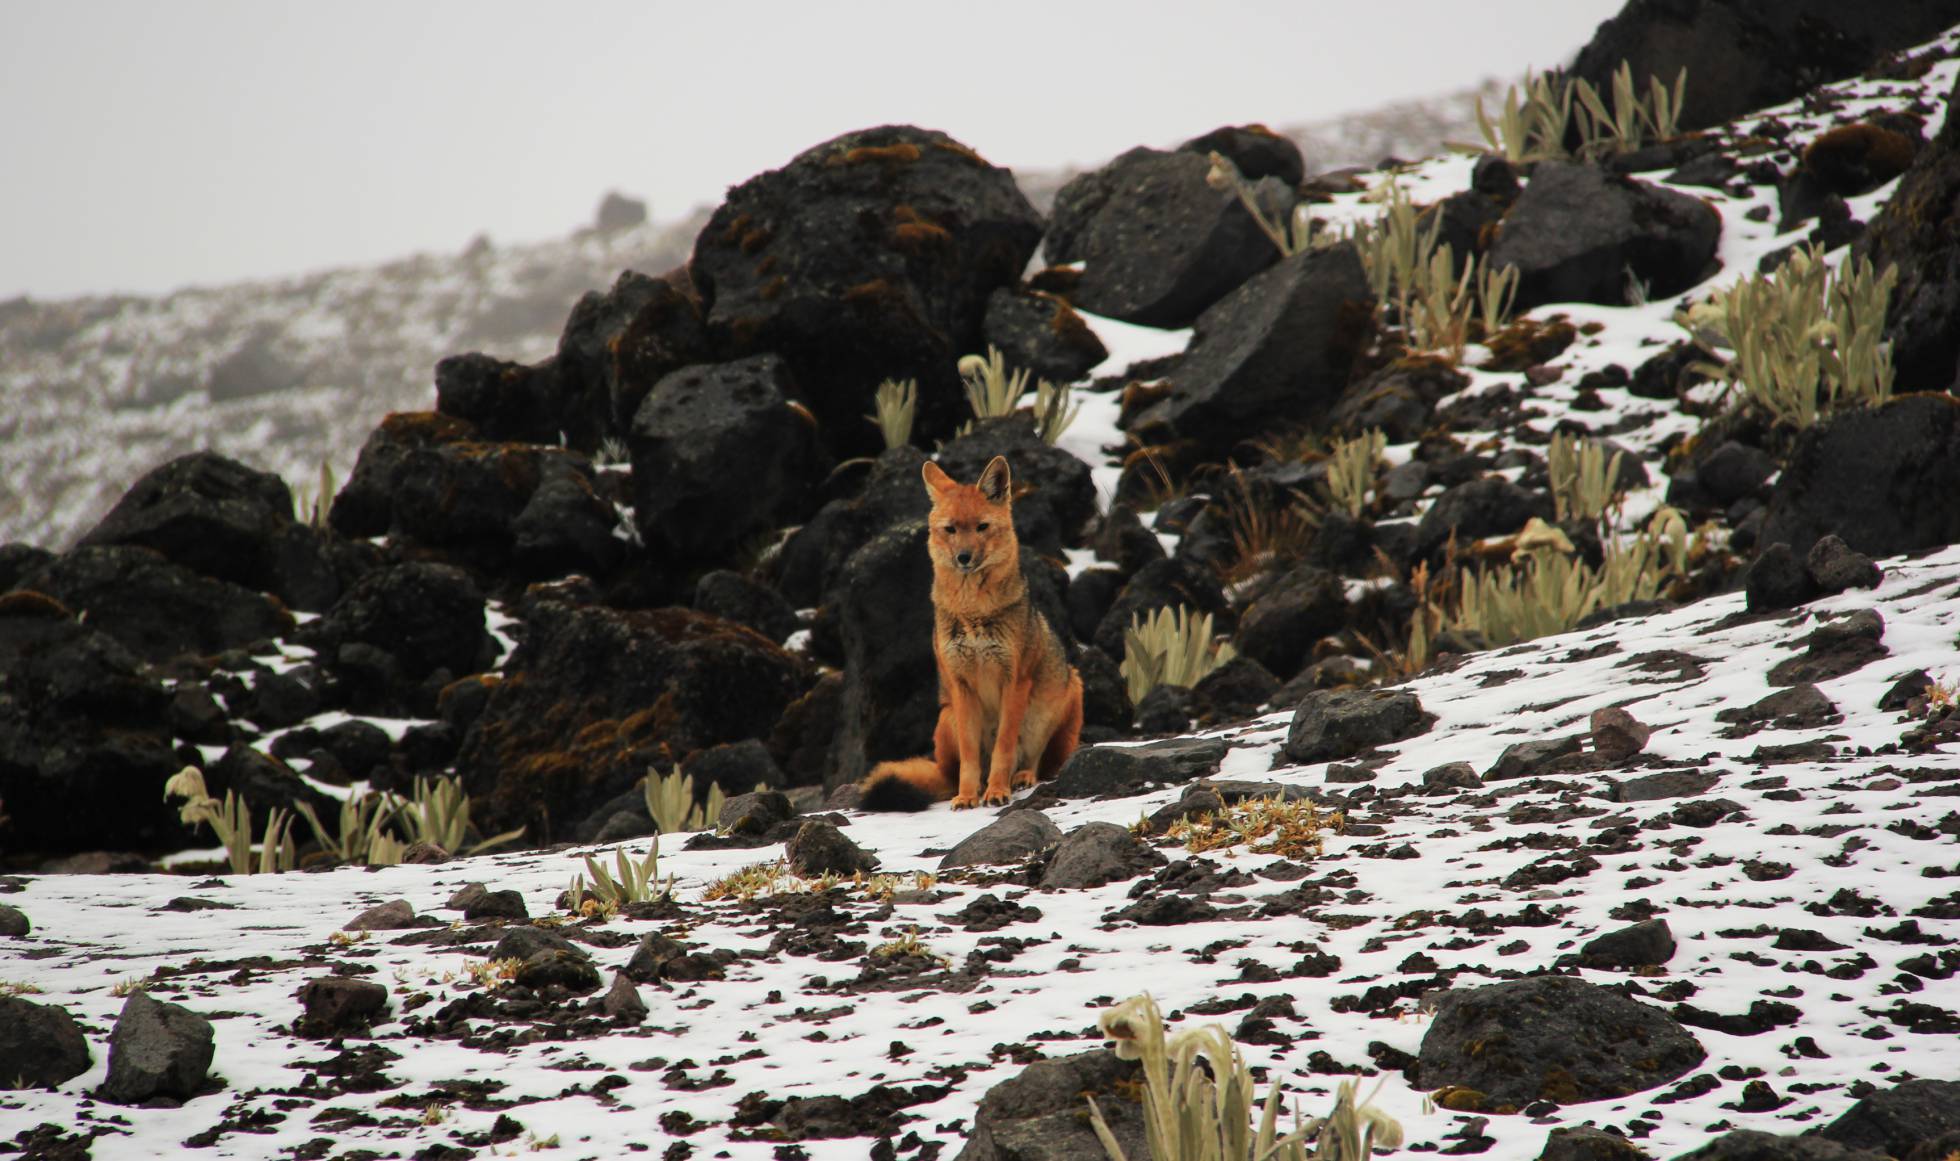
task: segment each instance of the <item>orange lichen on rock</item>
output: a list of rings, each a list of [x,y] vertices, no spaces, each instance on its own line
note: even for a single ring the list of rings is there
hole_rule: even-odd
[[[825,161],[826,166],[854,165],[867,163],[902,164],[918,161],[923,154],[918,146],[906,141],[885,146],[861,146],[831,154]]]

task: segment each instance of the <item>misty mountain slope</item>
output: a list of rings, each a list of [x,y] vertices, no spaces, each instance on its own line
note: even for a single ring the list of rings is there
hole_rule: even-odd
[[[21,299],[0,303],[0,543],[22,541],[61,550],[93,524],[140,473],[176,455],[207,448],[279,474],[310,496],[324,460],[344,479],[366,434],[385,413],[431,405],[433,364],[447,355],[477,349],[514,361],[533,361],[552,353],[565,318],[581,294],[608,286],[624,268],[656,274],[686,262],[704,210],[684,220],[518,246],[477,245],[458,255],[424,254],[374,267],[350,267],[280,280],[186,289],[162,297],[112,296],[49,302]],[[1475,139],[1474,92],[1408,102],[1288,129],[1317,171],[1434,153],[1448,140]],[[1033,202],[1044,208],[1073,172],[1017,174]]]

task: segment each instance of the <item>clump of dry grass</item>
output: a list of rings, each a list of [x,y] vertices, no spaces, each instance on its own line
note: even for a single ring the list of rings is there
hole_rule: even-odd
[[[1208,813],[1173,823],[1165,835],[1194,853],[1243,845],[1253,854],[1274,854],[1290,858],[1303,858],[1322,854],[1325,831],[1343,831],[1346,819],[1338,812],[1322,813],[1310,799],[1286,800],[1276,796],[1246,799],[1229,805],[1222,812]]]

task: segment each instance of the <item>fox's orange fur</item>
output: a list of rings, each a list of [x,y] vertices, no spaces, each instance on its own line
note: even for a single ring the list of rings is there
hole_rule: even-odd
[[[1082,684],[1051,624],[1031,605],[1022,574],[1011,509],[1011,474],[1005,457],[994,457],[975,485],[956,484],[938,465],[927,461],[922,472],[932,499],[928,547],[933,564],[934,643],[941,707],[932,756],[880,764],[865,781],[864,804],[871,809],[915,808],[950,797],[956,809],[1007,803],[1013,790],[1052,776],[1077,747],[1082,720]]]

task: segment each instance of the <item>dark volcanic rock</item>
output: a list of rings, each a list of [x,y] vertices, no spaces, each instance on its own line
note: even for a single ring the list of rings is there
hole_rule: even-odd
[[[770,351],[788,360],[800,397],[819,420],[824,442],[837,458],[876,451],[877,430],[863,421],[880,380],[912,378],[920,384],[915,439],[945,438],[967,414],[955,367],[959,356],[983,350],[982,326],[988,298],[996,288],[1015,285],[1041,237],[1041,221],[1006,169],[991,165],[945,134],[906,126],[886,126],[843,135],[805,151],[783,168],[763,173],[732,189],[697,239],[690,268],[706,306],[707,327],[718,357],[729,360]]]
[[[1501,233],[1489,256],[1493,266],[1516,265],[1520,278],[1515,307],[1520,311],[1552,302],[1582,302],[1624,306],[1629,271],[1657,298],[1676,294],[1696,284],[1708,273],[1721,233],[1720,214],[1696,198],[1583,165],[1541,161],[1526,188],[1503,221]]]
[[[1883,577],[1881,571],[1869,556],[1853,551],[1836,534],[1828,534],[1817,540],[1806,554],[1804,566],[1821,594],[1832,595],[1853,588],[1875,588]]]
[[[25,577],[21,587],[51,596],[147,661],[160,662],[185,654],[212,654],[285,634],[293,628],[292,616],[263,594],[192,571],[147,548],[128,546],[78,547]]]
[[[1307,422],[1331,409],[1345,389],[1356,352],[1367,339],[1373,307],[1372,293],[1356,249],[1345,243],[1331,248],[1310,250],[1283,260],[1216,302],[1197,319],[1189,351],[1173,373],[1168,394],[1123,421],[1124,429],[1148,443],[1174,438],[1192,439],[1222,453],[1250,432]]]
[[[1126,152],[1101,169],[1074,178],[1057,193],[1044,249],[1050,263],[1083,262],[1083,272],[1068,294],[1075,304],[1094,313],[1150,326],[1183,328],[1229,291],[1279,260],[1279,253],[1232,191],[1211,188],[1206,179],[1211,163],[1201,154],[1137,148]],[[1259,197],[1283,221],[1290,214],[1294,198],[1280,181],[1260,182]]]
[[[1288,677],[1300,671],[1316,641],[1344,627],[1348,609],[1341,579],[1329,571],[1311,566],[1299,566],[1286,574],[1243,612],[1234,640],[1238,652],[1259,662],[1273,674]]]
[[[803,823],[786,845],[784,857],[791,869],[801,875],[813,877],[827,873],[845,875],[874,870],[880,861],[858,846],[833,824],[818,820],[810,820]]]
[[[1534,516],[1551,523],[1555,509],[1548,494],[1530,491],[1496,475],[1461,483],[1446,490],[1427,510],[1416,528],[1416,552],[1421,558],[1437,559],[1453,536],[1460,543],[1517,532]]]
[[[0,1059],[7,1062],[0,1070],[0,1090],[52,1087],[88,1070],[92,1056],[80,1027],[64,1009],[11,996],[0,996]]]
[[[1879,407],[1844,412],[1803,431],[1774,489],[1760,543],[1786,543],[1800,560],[1823,535],[1835,533],[1852,551],[1880,557],[1960,542],[1960,506],[1948,501],[1960,492],[1960,400],[1941,395],[1899,397]]]
[[[777,643],[782,643],[801,626],[793,607],[776,591],[739,573],[726,570],[716,570],[703,575],[696,585],[693,607],[702,612],[746,625]]]
[[[442,669],[457,677],[489,668],[496,660],[497,644],[487,633],[482,592],[464,571],[447,565],[413,562],[376,570],[351,588],[323,618],[307,627],[303,637],[330,658],[344,646],[357,643],[373,646],[392,656],[402,675],[413,682]]]
[[[1877,269],[1894,266],[1900,275],[1888,309],[1887,339],[1891,340],[1898,387],[1903,391],[1946,391],[1955,381],[1956,364],[1960,364],[1960,289],[1954,273],[1960,269],[1960,244],[1955,241],[1956,218],[1960,218],[1960,124],[1948,121],[1928,148],[1923,149],[1854,247],[1852,260],[1869,259]],[[1926,8],[1943,7],[1928,0]]]
[[[1135,1099],[1137,1064],[1119,1060],[1112,1051],[1100,1050],[1032,1063],[1023,1072],[991,1088],[981,1100],[971,1137],[954,1161],[1073,1161],[1106,1155],[1084,1113],[1086,1097],[1094,1099],[1127,1157],[1139,1159],[1149,1156],[1140,1103]]]
[[[528,823],[533,840],[547,841],[550,822],[568,826],[631,786],[656,761],[664,766],[705,746],[767,736],[803,683],[803,664],[748,628],[685,609],[624,611],[544,600],[533,602],[524,641],[507,661],[504,678],[465,737],[456,765],[477,805],[479,825],[486,833]]]
[[[1096,516],[1095,487],[1087,464],[1075,455],[1041,441],[1027,415],[975,421],[971,430],[946,444],[937,457],[938,465],[958,482],[975,482],[996,455],[1008,459],[1014,491],[1013,515],[1024,556],[1033,550],[1058,556],[1061,548],[1078,544],[1081,532]]]
[[[1044,790],[1063,798],[1074,798],[1135,793],[1150,785],[1186,782],[1216,772],[1229,748],[1223,740],[1194,738],[1169,740],[1141,746],[1085,746],[1076,751]]]
[[[909,445],[884,451],[873,463],[869,475],[855,498],[830,501],[787,539],[777,559],[775,581],[785,598],[800,608],[814,605],[833,587],[852,555],[882,533],[904,521],[922,519],[930,507],[929,493],[920,476],[926,454]]]
[[[161,800],[161,784],[182,765],[171,748],[170,696],[126,647],[48,599],[31,600],[18,593],[0,599],[0,798],[11,821],[0,828],[0,843],[13,853],[61,854],[100,849],[146,849],[163,847],[187,837],[173,807]],[[92,804],[87,812],[74,809],[77,801]]]
[[[1786,1136],[1759,1130],[1746,1129],[1729,1132],[1688,1153],[1680,1154],[1674,1161],[1883,1161],[1880,1154],[1854,1149],[1814,1136]]]
[[[1831,1124],[1815,1131],[1819,1137],[1856,1149],[1866,1149],[1903,1159],[1918,1144],[1960,1128],[1960,1081],[1920,1079],[1900,1084],[1865,1097]]]
[[[557,389],[562,381],[554,362],[534,367],[502,360],[479,352],[444,357],[435,367],[436,411],[465,420],[487,439],[556,445],[564,434],[569,442],[566,419],[561,416]],[[590,427],[590,420],[571,426]]]
[[[387,1011],[388,990],[385,986],[369,981],[337,976],[326,976],[310,980],[300,987],[298,997],[303,1011],[294,1031],[301,1035],[323,1037],[364,1032]]]
[[[940,864],[941,869],[987,864],[1014,863],[1045,850],[1061,841],[1062,831],[1044,814],[1035,810],[1021,810],[1003,814],[965,838],[943,857]]]
[[[1795,607],[1815,597],[1817,593],[1814,583],[1798,558],[1787,543],[1775,542],[1764,549],[1750,566],[1744,577],[1747,610],[1756,612]]]
[[[485,441],[471,423],[453,416],[421,412],[391,414],[368,436],[350,479],[333,502],[329,519],[334,530],[350,538],[388,537],[429,550],[455,563],[499,575],[519,564],[519,521],[545,482],[570,475],[590,489],[592,468],[582,456],[564,449],[525,443]],[[527,545],[529,556],[539,556],[538,545]],[[567,545],[556,544],[552,563]],[[539,529],[523,529],[535,540]]]
[[[554,359],[546,364],[555,383],[546,382],[552,401],[547,410],[570,446],[592,452],[602,430],[624,438],[644,397],[661,378],[685,366],[712,361],[713,355],[699,302],[685,268],[657,279],[628,269],[605,292],[591,291],[582,296],[569,315]]]
[[[210,1021],[180,1005],[156,1001],[143,991],[131,992],[117,1019],[110,1038],[107,1075],[101,1091],[104,1097],[116,1103],[136,1104],[158,1096],[182,1100],[196,1095],[205,1085],[214,1050],[214,1033]]]
[[[1630,65],[1636,90],[1644,94],[1652,77],[1671,85],[1682,68],[1689,70],[1681,127],[1696,130],[1792,98],[1824,82],[1851,76],[1876,61],[1882,54],[1925,42],[1953,23],[1953,8],[1942,0],[1903,0],[1881,5],[1847,5],[1834,0],[1801,0],[1766,6],[1743,0],[1632,0],[1615,16],[1601,24],[1572,67],[1572,75],[1590,80],[1602,94],[1610,92],[1612,74],[1624,60]]]
[[[769,354],[732,362],[684,368],[660,380],[640,404],[628,440],[633,466],[634,519],[646,543],[689,560],[718,561],[748,538],[806,517],[824,467],[809,414],[789,405],[794,389],[784,360]]]
[[[1165,858],[1142,842],[1125,827],[1105,822],[1092,822],[1068,833],[1055,848],[1041,874],[1040,885],[1045,888],[1058,889],[1095,887],[1114,881],[1135,877],[1165,863]]]
[[[1287,137],[1259,124],[1222,127],[1189,140],[1178,146],[1179,150],[1205,156],[1216,152],[1228,158],[1245,178],[1252,181],[1272,177],[1290,187],[1297,186],[1305,179],[1305,162],[1297,144]]]
[[[210,452],[198,452],[171,460],[141,477],[100,522],[77,542],[82,546],[128,546],[148,548],[191,570],[256,591],[272,592],[291,608],[319,612],[333,602],[341,587],[329,547],[317,530],[295,521],[292,494],[283,479]]]
[[[1059,384],[1077,383],[1109,356],[1104,344],[1065,300],[1051,294],[1019,288],[1001,287],[990,296],[984,321],[984,341],[1001,351],[1008,368],[1027,368],[1036,379],[1046,379]]]
[[[1537,1161],[1645,1161],[1650,1155],[1624,1137],[1588,1126],[1555,1128],[1551,1130]]]
[[[1581,946],[1580,959],[1589,966],[1628,968],[1664,964],[1675,954],[1676,942],[1665,919],[1655,918],[1602,934]]]
[[[1297,707],[1283,748],[1286,756],[1296,762],[1318,762],[1351,757],[1368,749],[1422,734],[1435,719],[1424,712],[1416,695],[1406,690],[1328,690],[1311,692]]]
[[[1658,1087],[1688,1072],[1707,1056],[1703,1049],[1672,1017],[1608,989],[1563,976],[1541,976],[1512,982],[1446,992],[1420,1048],[1419,1083],[1427,1090],[1447,1085],[1483,1092],[1489,1107],[1521,1107],[1538,1099],[1570,1104],[1617,1097]]]

